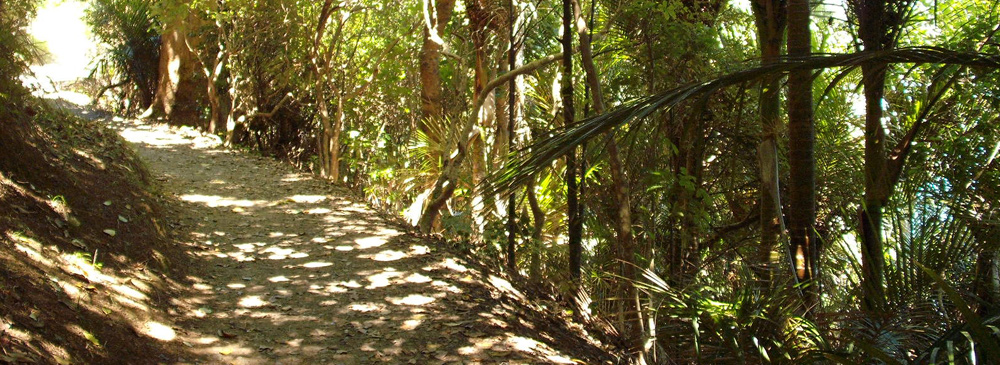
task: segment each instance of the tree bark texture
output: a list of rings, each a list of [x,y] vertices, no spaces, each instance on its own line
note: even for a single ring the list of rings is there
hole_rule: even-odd
[[[576,154],[576,148],[566,155],[566,171],[568,223],[569,273],[574,285],[579,285],[581,274],[582,248],[582,223],[578,208],[578,190]],[[568,126],[574,122],[573,90],[573,67],[572,63],[573,35],[572,23],[574,19],[573,8],[571,0],[563,0],[563,37],[562,41],[563,55],[562,61],[563,69],[561,83],[563,125]]]
[[[761,186],[759,192],[761,244],[757,249],[753,258],[752,267],[762,289],[769,287],[772,280],[772,254],[777,246],[783,226],[781,213],[778,150],[778,140],[780,121],[780,76],[772,75],[762,80],[758,109],[760,114],[761,128],[761,140],[758,146],[758,159],[760,168]],[[762,64],[770,64],[778,61],[786,24],[785,1],[779,0],[756,0],[752,3],[761,51]]]
[[[507,210],[507,262],[508,270],[513,274],[517,274],[517,262],[516,257],[517,245],[516,238],[517,234],[516,213],[516,197],[513,192],[508,195]],[[505,156],[514,149],[515,112],[516,100],[516,78],[511,78],[507,88],[508,96],[506,105],[508,109],[505,120],[498,119],[498,126],[502,123],[506,122],[506,146]],[[511,70],[515,69],[516,55],[514,32],[515,19],[514,12],[513,0],[508,0],[507,15],[508,13],[507,32],[508,49],[507,54],[507,65],[506,70]],[[528,189],[534,188],[529,185]]]
[[[789,251],[798,280],[803,284],[804,311],[809,314],[818,303],[819,291],[817,280],[819,272],[818,262],[819,250],[819,243],[815,234],[816,205],[815,180],[815,161],[814,157],[815,133],[812,101],[812,74],[807,69],[789,72],[788,87],[789,179],[789,232],[790,240]],[[789,57],[793,59],[808,57],[811,53],[810,9],[809,0],[789,0],[787,9],[788,19],[787,49]]]
[[[188,15],[169,20],[161,37],[161,47],[159,65],[159,79],[156,93],[151,104],[145,113],[143,117],[166,117],[171,124],[197,126],[200,114],[200,103],[204,96],[204,89],[200,88],[197,79],[198,74],[197,59],[194,53],[189,49],[189,45],[197,45],[200,40],[189,38],[189,28],[194,27],[199,21],[193,13]]]
[[[441,95],[440,57],[444,44],[442,35],[451,17],[455,4],[455,0],[441,0],[437,1],[423,0],[423,7],[425,22],[423,29],[423,41],[420,56],[421,108],[421,118],[418,122],[417,128],[429,136],[433,136],[427,125],[429,120],[440,119],[444,117],[443,113]]]
[[[612,250],[618,270],[615,274],[621,277],[616,279],[613,296],[619,300],[617,315],[621,320],[619,331],[628,337],[627,341],[633,349],[641,348],[642,326],[635,289],[632,283],[636,278],[635,247],[632,234],[632,224],[629,185],[624,173],[617,142],[614,138],[610,136],[606,146],[608,153],[610,174],[612,179],[613,203],[616,214],[615,230],[617,247]],[[581,61],[590,90],[595,113],[599,115],[606,111],[603,96],[603,90],[594,64],[590,32],[583,17],[579,0],[572,0],[576,27],[580,42]]]

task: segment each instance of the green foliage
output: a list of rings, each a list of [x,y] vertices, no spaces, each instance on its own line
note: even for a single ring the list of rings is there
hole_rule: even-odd
[[[29,21],[34,18],[38,0],[8,0],[0,4],[0,54],[4,55],[0,59],[0,109],[5,109],[9,112],[14,110],[14,105],[19,105],[26,94],[19,78],[27,71],[29,66],[37,62],[41,57],[39,50],[26,30]]]
[[[308,168],[318,166],[322,110],[343,118],[339,143],[341,180],[360,189],[373,204],[391,211],[417,215],[459,141],[468,138],[472,146],[437,228],[488,260],[499,258],[506,240],[506,195],[516,194],[517,265],[536,282],[559,283],[565,291],[576,290],[567,280],[565,155],[581,146],[584,164],[585,278],[580,287],[595,300],[590,308],[599,317],[618,320],[623,281],[637,281],[641,314],[657,323],[651,331],[649,359],[659,362],[783,363],[817,361],[905,363],[968,359],[989,360],[996,322],[984,314],[1000,306],[977,292],[987,254],[996,251],[1000,147],[1000,106],[995,3],[951,1],[940,4],[958,11],[903,13],[918,23],[892,23],[887,31],[904,48],[858,54],[853,24],[824,13],[816,18],[815,56],[760,66],[752,16],[722,1],[580,2],[588,19],[592,13],[597,72],[610,112],[586,116],[581,106],[577,124],[559,127],[559,82],[575,82],[577,106],[592,104],[579,61],[572,80],[561,80],[556,68],[541,68],[519,78],[513,161],[506,156],[497,103],[488,105],[475,136],[459,135],[470,114],[478,60],[487,82],[506,70],[503,22],[487,24],[485,49],[475,50],[467,8],[460,7],[445,30],[441,72],[444,117],[422,119],[419,54],[424,35],[412,29],[425,21],[420,2],[357,1],[340,4],[322,33],[317,33],[322,2],[295,0],[166,1],[153,6],[138,0],[98,0],[105,10],[94,34],[122,47],[104,59],[120,81],[139,60],[129,39],[150,40],[165,22],[192,17],[202,22],[188,31],[200,42],[192,45],[204,70],[219,62],[216,86],[231,128],[227,133],[232,145],[283,158]],[[822,244],[822,304],[804,316],[785,249],[761,253],[758,197],[761,184],[757,151],[762,135],[756,101],[760,79],[801,70],[815,71],[817,211],[816,230]],[[913,126],[925,123],[914,138],[901,181],[885,209],[886,290],[892,316],[859,311],[860,252],[855,236],[864,183],[864,146],[860,65],[873,62],[892,62],[884,99],[888,146],[902,141]],[[559,2],[517,2],[519,65],[559,52]],[[622,258],[614,182],[607,148],[612,139],[620,149],[624,182],[630,201],[632,256]],[[787,205],[788,169],[785,129],[777,128],[780,199]],[[623,278],[624,264],[646,269],[643,278]],[[476,187],[472,160],[478,172],[492,173],[483,186]],[[329,67],[317,62],[316,54],[329,54]],[[923,10],[929,4],[896,1]]]
[[[159,75],[160,35],[157,30],[159,26],[152,13],[154,1],[148,0],[94,0],[88,9],[85,18],[95,38],[103,44],[102,53],[94,62],[91,77],[110,87],[114,85],[119,89],[117,110],[124,112],[133,112],[142,110],[149,106],[156,92]]]
[[[659,362],[701,362],[725,359],[729,362],[746,363],[782,363],[804,361],[824,346],[821,330],[816,324],[797,315],[798,291],[786,285],[763,291],[754,285],[753,275],[744,262],[724,264],[720,261],[728,277],[703,277],[683,287],[671,285],[657,273],[645,269],[642,280],[634,284],[648,295],[648,314],[657,327],[657,334],[670,337],[670,341],[660,342],[652,355],[660,358]]]

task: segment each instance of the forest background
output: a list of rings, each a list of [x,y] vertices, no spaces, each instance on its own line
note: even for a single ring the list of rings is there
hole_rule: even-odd
[[[461,241],[465,249],[538,286],[547,287],[576,303],[578,317],[601,324],[634,356],[650,362],[721,360],[757,362],[823,358],[846,363],[1000,359],[996,322],[1000,297],[998,197],[1000,134],[997,68],[1000,4],[989,1],[849,0],[844,4],[786,0],[547,1],[473,0],[416,1],[92,0],[87,14],[92,33],[105,47],[93,65],[94,101],[117,111],[199,128],[223,137],[230,146],[277,158],[360,190],[373,206],[398,214],[422,231]],[[13,98],[14,75],[31,61],[25,44],[4,65],[3,98]],[[16,14],[30,14],[34,0],[5,1],[3,27],[18,30]],[[21,46],[16,32],[2,44]]]

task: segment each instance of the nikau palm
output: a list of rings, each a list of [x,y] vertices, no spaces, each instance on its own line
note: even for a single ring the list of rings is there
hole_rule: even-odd
[[[993,70],[1000,69],[1000,55],[970,52],[960,52],[938,47],[906,47],[890,50],[841,54],[817,54],[797,59],[786,58],[778,62],[728,74],[706,81],[689,84],[640,98],[625,104],[604,114],[588,118],[555,130],[553,134],[521,149],[525,153],[520,155],[507,167],[492,173],[480,188],[487,194],[494,194],[514,189],[528,180],[532,174],[548,167],[552,161],[562,156],[569,150],[622,125],[629,124],[634,127],[642,127],[646,117],[659,110],[673,108],[687,101],[694,100],[724,88],[756,81],[770,74],[786,74],[793,71],[836,68],[857,69],[865,62],[876,61],[896,63],[955,65],[975,67]]]

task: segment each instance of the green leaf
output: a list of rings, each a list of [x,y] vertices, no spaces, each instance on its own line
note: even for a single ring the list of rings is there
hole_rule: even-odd
[[[985,325],[982,319],[972,310],[968,304],[956,290],[943,279],[940,275],[918,262],[917,264],[927,275],[931,277],[941,290],[945,293],[962,315],[968,325],[972,335],[971,343],[973,338],[978,341],[987,359],[1000,359],[1000,344],[991,336],[991,332]]]
[[[101,345],[98,339],[91,333],[85,330],[82,330],[83,333],[85,338],[92,343],[97,346],[101,346]]]

